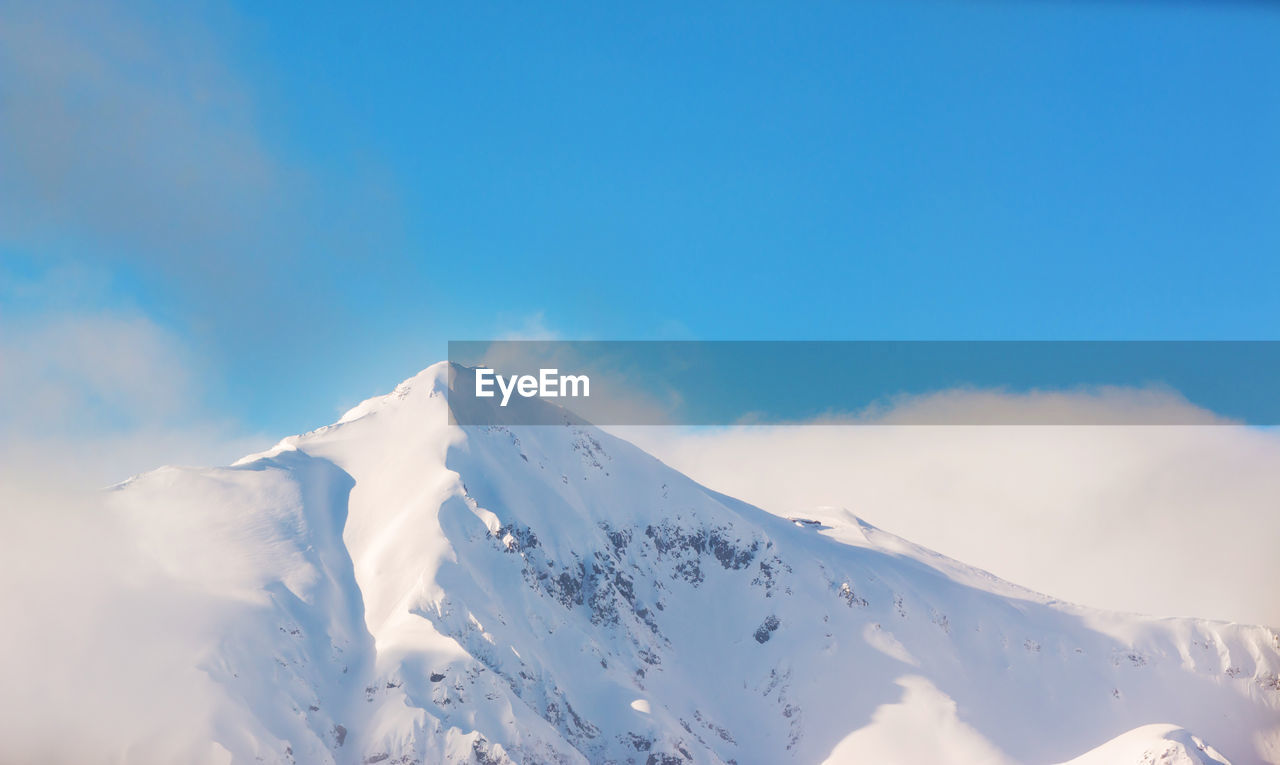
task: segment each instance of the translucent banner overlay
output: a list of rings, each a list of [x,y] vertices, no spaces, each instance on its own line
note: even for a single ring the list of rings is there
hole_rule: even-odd
[[[466,425],[530,425],[585,421],[601,425],[879,424],[956,425],[1280,425],[1280,341],[450,341],[452,423]]]

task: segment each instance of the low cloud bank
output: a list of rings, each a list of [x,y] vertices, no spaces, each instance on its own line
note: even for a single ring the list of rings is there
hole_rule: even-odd
[[[1280,580],[1280,560],[1273,551],[1280,534],[1280,430],[1234,426],[950,426],[901,424],[939,420],[941,410],[951,409],[963,421],[966,407],[1007,407],[1034,423],[1037,412],[1059,415],[1064,405],[1087,411],[1090,421],[1106,422],[1109,412],[1130,423],[1148,406],[1151,421],[1167,421],[1170,407],[1186,407],[1180,421],[1220,422],[1213,415],[1163,392],[1103,391],[1027,395],[958,390],[904,401],[871,420],[883,424],[701,429],[629,428],[612,429],[708,486],[784,515],[801,515],[815,506],[841,506],[885,529],[1024,586],[1083,605],[1162,616],[1191,616],[1280,626],[1280,599],[1271,583]]]
[[[166,761],[156,752],[208,703],[209,694],[197,691],[211,682],[191,664],[191,650],[210,625],[228,616],[225,605],[177,585],[143,555],[134,532],[106,511],[104,486],[165,463],[222,464],[270,442],[260,437],[242,437],[232,425],[207,416],[199,407],[201,387],[191,359],[174,337],[142,315],[104,311],[29,316],[0,328],[0,466],[0,612],[9,615],[13,627],[0,633],[0,669],[7,691],[0,694],[0,762]],[[144,740],[157,751],[119,748],[128,740]]]

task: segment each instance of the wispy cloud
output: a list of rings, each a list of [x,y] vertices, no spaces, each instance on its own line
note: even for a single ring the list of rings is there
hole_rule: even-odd
[[[193,24],[182,24],[180,15],[167,16],[171,25],[161,30],[109,5],[58,2],[10,4],[0,19],[0,162],[6,170],[0,177],[0,236],[42,246],[82,236],[122,257],[140,259],[155,267],[194,269],[198,275],[216,274],[221,265],[209,255],[219,253],[224,264],[261,237],[294,182],[263,143],[255,123],[251,99],[238,80],[222,67],[210,40]]]
[[[86,313],[61,313],[32,318],[18,325],[0,323],[0,400],[7,402],[0,412],[2,467],[0,472],[8,485],[100,485],[161,464],[180,462],[226,462],[266,441],[260,436],[246,435],[235,423],[210,417],[202,406],[204,387],[195,361],[174,336],[141,315],[103,311]]]
[[[504,341],[555,341],[563,339],[561,333],[553,329],[549,325],[544,311],[539,310],[525,317],[519,321],[517,326],[500,333],[497,339]]]
[[[141,275],[156,302],[167,303],[187,322],[217,342],[272,345],[281,337],[292,336],[289,347],[314,347],[325,333],[304,330],[338,320],[346,307],[343,298],[361,275],[385,276],[401,251],[402,220],[386,173],[376,157],[366,155],[346,177],[336,178],[340,161],[321,165],[299,159],[293,149],[300,141],[275,114],[275,134],[267,129],[270,101],[232,63],[225,40],[244,23],[229,10],[203,6],[126,6],[57,0],[8,3],[0,22],[0,247],[44,263],[92,262]]]

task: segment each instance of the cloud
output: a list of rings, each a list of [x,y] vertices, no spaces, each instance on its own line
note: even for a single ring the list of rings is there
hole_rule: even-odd
[[[0,707],[5,735],[0,736],[0,759],[13,762],[97,762],[109,760],[128,743],[123,732],[156,743],[203,715],[204,698],[192,691],[205,681],[192,669],[190,652],[200,627],[221,616],[208,599],[198,599],[159,577],[145,565],[126,529],[103,511],[102,494],[48,484],[15,486],[9,470],[0,475],[0,519],[6,531],[0,560],[0,607],[17,620],[0,635],[0,670],[7,677]],[[144,751],[132,751],[127,759],[141,762],[165,761]]]
[[[174,760],[138,748],[120,755],[125,730],[160,747],[168,735],[206,714],[208,696],[195,692],[210,681],[191,665],[191,648],[206,625],[228,617],[225,604],[195,594],[160,575],[138,549],[138,534],[106,511],[103,486],[165,463],[225,463],[272,442],[206,413],[203,361],[171,332],[141,312],[104,307],[94,270],[68,267],[32,279],[0,273],[0,455],[0,612],[12,617],[12,628],[0,633],[0,673],[6,680],[0,703],[0,759],[9,762],[92,762],[119,755],[142,763]]]
[[[225,41],[245,25],[231,11],[210,6],[135,6],[54,0],[6,4],[0,19],[0,259],[24,257],[44,267],[69,263],[97,265],[116,277],[115,288],[187,321],[189,331],[262,365],[315,353],[353,318],[347,297],[375,285],[382,293],[403,282],[404,229],[392,176],[376,156],[345,164],[340,147],[327,147],[323,164],[288,152],[291,125],[235,66]]]
[[[367,390],[387,368],[420,369],[420,340],[439,331],[428,320],[438,288],[425,278],[420,248],[412,245],[391,163],[322,125],[297,123],[296,113],[263,91],[274,75],[257,60],[251,71],[238,53],[252,49],[257,28],[227,5],[106,4],[69,0],[0,0],[0,323],[7,331],[28,333],[27,315],[120,321],[139,313],[156,320],[203,364],[200,375],[214,382],[226,410],[285,432],[303,428],[348,389]],[[308,396],[280,396],[279,390],[299,379],[330,380]],[[56,408],[55,395],[79,394],[55,385],[39,389],[45,411]],[[99,412],[78,411],[91,419],[118,415],[114,398]],[[331,359],[337,354],[353,361],[335,377]],[[41,283],[34,291],[22,282],[22,275],[35,273]],[[138,397],[148,394],[146,377],[139,379]],[[163,393],[151,403],[168,406]],[[104,374],[112,360],[99,359]],[[370,312],[371,300],[386,309]]]
[[[193,383],[186,369],[178,360],[182,353],[177,344],[153,323],[139,316],[104,314],[81,316],[63,314],[44,320],[30,331],[19,333],[12,327],[0,326],[0,345],[7,363],[0,371],[0,391],[8,402],[21,405],[9,409],[6,419],[17,419],[17,424],[33,428],[83,426],[85,418],[126,418],[130,421],[159,420],[178,411]]]
[[[8,693],[0,693],[0,728],[18,733],[0,735],[0,758],[12,762],[95,762],[122,745],[121,733],[129,730],[159,746],[170,733],[202,715],[208,698],[193,691],[209,681],[190,665],[190,650],[202,627],[227,616],[223,604],[200,598],[156,573],[137,549],[137,535],[105,511],[102,486],[164,463],[224,463],[271,442],[202,414],[199,365],[169,332],[136,312],[85,311],[7,317],[0,325],[0,524],[0,611],[17,619],[0,637],[0,668]],[[173,761],[147,751],[131,751],[131,761]],[[38,301],[48,285],[24,284]]]
[[[876,709],[870,724],[851,733],[837,744],[823,765],[853,762],[928,762],[937,765],[975,763],[1002,765],[1013,762],[991,742],[959,718],[956,702],[923,677],[907,675],[895,681],[905,690],[902,699],[896,703],[883,704]]]
[[[501,333],[497,339],[504,341],[542,341],[546,342],[562,340],[561,333],[549,327],[546,318],[544,311],[537,311],[523,318],[517,327]]]
[[[204,390],[194,360],[177,338],[141,314],[101,311],[79,313],[59,312],[0,323],[0,399],[7,403],[0,410],[0,477],[8,486],[21,485],[32,491],[42,483],[56,487],[103,485],[164,462],[224,463],[269,441],[257,435],[244,435],[238,424],[209,417],[200,405]]]
[[[1037,390],[1024,393],[979,389],[954,389],[919,395],[902,395],[872,406],[851,416],[836,415],[818,420],[824,424],[928,425],[1197,425],[1227,424],[1229,420],[1192,404],[1177,391],[1162,387],[1095,386],[1069,390]]]
[[[103,4],[55,3],[14,3],[0,18],[0,164],[6,169],[0,182],[0,233],[8,239],[46,244],[72,234],[112,248],[120,254],[168,269],[175,260],[208,274],[219,271],[219,261],[207,256],[217,251],[225,261],[238,257],[232,243],[244,247],[262,234],[291,180],[260,139],[248,93],[220,63],[212,45],[198,27],[170,14],[163,30]]]
[[[1280,625],[1280,602],[1269,583],[1280,579],[1280,560],[1272,550],[1280,530],[1274,499],[1280,495],[1280,431],[1239,426],[964,426],[871,424],[702,429],[611,428],[708,486],[783,515],[801,515],[815,506],[843,506],[874,524],[1019,584],[1088,606],[1166,616],[1181,615]],[[1123,422],[1164,419],[1172,406],[1179,422],[1217,421],[1213,414],[1163,395],[1151,396],[1139,391],[1108,390],[1050,396],[954,391],[902,402],[899,408],[883,412],[878,422],[932,421],[948,411],[964,422],[966,408],[1006,407],[1032,419],[1073,407],[1095,419],[1107,411]]]

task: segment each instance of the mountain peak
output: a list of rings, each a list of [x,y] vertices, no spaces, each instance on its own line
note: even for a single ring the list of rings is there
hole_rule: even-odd
[[[469,372],[441,363],[351,410],[337,423],[287,440],[230,468],[148,474],[112,493],[114,511],[163,544],[148,550],[194,594],[246,604],[200,636],[198,665],[213,688],[203,726],[235,760],[277,762],[812,762],[910,759],[1042,762],[1067,760],[1152,721],[1173,720],[1239,764],[1280,758],[1280,636],[1266,628],[1188,620],[1148,620],[1060,604],[892,536],[837,509],[785,520],[705,488],[623,440],[588,425],[461,427],[449,424],[449,388]],[[895,729],[932,720],[942,748],[923,753]],[[170,759],[191,760],[197,743],[178,740]]]

